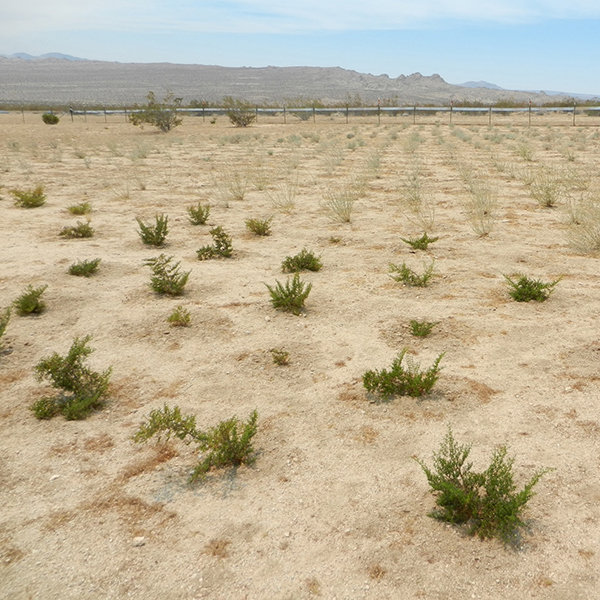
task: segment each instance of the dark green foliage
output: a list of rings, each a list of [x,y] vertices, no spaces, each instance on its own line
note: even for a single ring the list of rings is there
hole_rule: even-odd
[[[433,243],[439,239],[439,237],[429,238],[428,234],[424,233],[420,238],[411,239],[407,239],[401,238],[402,240],[416,250],[427,250],[429,244]]]
[[[181,305],[178,305],[167,319],[170,325],[174,327],[189,327],[191,323],[191,316],[188,310]]]
[[[265,284],[269,291],[274,308],[293,313],[295,315],[299,315],[304,306],[305,301],[309,294],[312,288],[312,284],[306,284],[300,280],[299,274],[297,272],[292,279],[288,279],[283,286],[278,280],[274,287]]]
[[[427,337],[432,331],[437,322],[420,321],[414,320],[410,321],[411,334],[416,337]]]
[[[245,222],[246,228],[251,232],[259,236],[269,236],[271,232],[270,226],[273,219],[272,217],[264,220],[254,219],[247,219]]]
[[[42,119],[44,123],[49,125],[53,125],[57,124],[60,120],[58,116],[52,113],[46,113],[42,114]]]
[[[285,273],[291,273],[298,272],[303,270],[318,271],[322,268],[323,264],[320,255],[318,258],[312,251],[308,251],[305,247],[300,253],[294,256],[288,256],[282,263],[282,271]]]
[[[19,315],[24,316],[32,314],[40,314],[46,310],[46,303],[40,298],[48,286],[44,285],[35,288],[30,284],[26,289],[13,303]]]
[[[147,105],[143,107],[135,106],[135,112],[130,113],[129,120],[133,125],[142,127],[146,124],[154,126],[164,133],[182,124],[182,120],[177,111],[181,107],[182,99],[174,97],[173,93],[168,93],[161,103],[156,100],[155,92],[150,91],[147,96]]]
[[[147,259],[143,262],[146,266],[150,266],[153,272],[151,279],[150,286],[156,293],[178,296],[183,294],[191,271],[181,273],[179,268],[180,262],[174,264],[170,264],[173,258],[162,254],[160,256]]]
[[[195,206],[191,206],[187,208],[190,223],[194,225],[204,225],[208,219],[210,212],[210,205],[203,206],[200,202]]]
[[[10,320],[11,312],[11,308],[6,308],[3,313],[0,313],[0,353],[3,348],[3,344],[2,339],[5,333],[7,327]]]
[[[163,409],[159,409],[152,411],[146,423],[142,424],[134,436],[134,441],[139,443],[144,442],[156,435],[159,441],[163,435],[168,439],[173,435],[187,444],[195,443],[198,451],[202,452],[201,461],[196,466],[190,478],[190,483],[203,478],[213,468],[217,469],[229,466],[235,467],[244,464],[248,464],[254,461],[254,449],[252,445],[252,439],[257,431],[257,410],[253,411],[246,423],[240,421],[235,417],[221,422],[216,426],[204,432],[196,428],[196,416],[182,416],[178,405],[172,409],[165,405]]]
[[[535,280],[521,274],[516,282],[507,276],[504,276],[509,289],[509,294],[516,302],[527,302],[532,301],[542,302],[546,300],[554,290],[555,286],[559,283],[562,277],[550,283],[545,283],[540,280]]]
[[[79,261],[70,265],[68,273],[72,275],[77,276],[89,277],[96,272],[101,261],[100,257],[95,259]]]
[[[538,470],[522,490],[517,492],[513,471],[514,458],[507,458],[507,448],[503,446],[494,450],[489,468],[479,473],[472,470],[473,464],[467,461],[471,449],[471,445],[463,446],[456,443],[450,427],[439,449],[433,456],[433,469],[428,468],[423,461],[416,459],[425,473],[439,509],[429,514],[436,519],[455,524],[466,524],[470,533],[478,535],[482,538],[498,537],[506,542],[514,540],[519,528],[525,525],[521,518],[521,514],[529,500],[535,495],[533,488],[541,478],[549,469]]]
[[[290,361],[290,357],[289,352],[285,351],[286,350],[280,349],[275,348],[270,350],[274,363],[280,366],[285,366],[289,365]]]
[[[35,368],[38,380],[48,379],[54,388],[60,389],[64,392],[55,397],[44,397],[33,404],[31,408],[38,419],[48,419],[60,413],[64,415],[67,420],[77,420],[86,418],[91,412],[102,407],[107,392],[112,369],[108,369],[102,373],[92,371],[84,364],[87,357],[94,351],[87,345],[92,336],[86,336],[82,338],[76,338],[66,356],[61,356],[57,353],[39,362]]]
[[[90,238],[93,237],[95,230],[91,226],[89,222],[79,222],[79,220],[75,226],[66,226],[59,232],[59,236],[70,239]]]
[[[227,116],[232,124],[237,127],[246,127],[256,120],[256,112],[252,106],[252,105],[239,99],[236,99],[230,96],[226,96],[223,100],[223,106],[226,110]]]
[[[400,266],[392,264],[389,265],[390,271],[395,274],[390,275],[395,281],[403,283],[408,286],[419,287],[426,287],[433,276],[434,270],[434,261],[430,265],[425,267],[423,274],[419,275],[404,263]]]
[[[232,239],[220,225],[211,229],[209,232],[213,238],[213,245],[201,247],[197,252],[197,256],[199,260],[206,260],[214,258],[230,258],[233,253]]]
[[[45,204],[46,196],[42,185],[39,185],[34,188],[29,190],[24,190],[16,189],[10,190],[11,195],[15,198],[15,205],[22,208],[32,208],[39,207]]]
[[[155,217],[155,225],[147,225],[140,219],[136,217],[139,227],[138,233],[142,241],[145,245],[149,245],[157,247],[163,246],[168,232],[168,216],[161,214]]]
[[[367,391],[379,394],[383,399],[388,399],[394,396],[404,396],[419,397],[430,392],[439,377],[440,366],[439,365],[444,354],[440,354],[429,369],[423,370],[407,356],[408,349],[404,348],[393,362],[389,370],[385,369],[378,371],[367,371],[363,376],[363,384]],[[406,367],[402,364],[406,356]]]
[[[90,203],[85,201],[67,207],[67,209],[71,214],[80,216],[88,213],[92,211],[92,207]]]

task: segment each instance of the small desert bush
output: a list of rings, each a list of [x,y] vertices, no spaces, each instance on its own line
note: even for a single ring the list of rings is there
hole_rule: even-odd
[[[296,255],[286,257],[282,263],[282,271],[285,273],[291,273],[298,272],[303,270],[318,271],[322,268],[323,264],[320,256],[316,256],[313,252],[304,248],[301,252]]]
[[[542,302],[548,299],[555,287],[561,281],[560,277],[552,282],[545,283],[540,280],[536,280],[524,275],[520,275],[517,280],[512,279],[508,276],[504,276],[506,282],[509,289],[508,293],[516,302],[526,302],[533,301]]]
[[[411,320],[409,323],[412,335],[416,337],[426,337],[431,334],[433,329],[439,322],[432,322],[415,320]]]
[[[196,206],[189,206],[187,209],[188,214],[190,223],[194,225],[202,225],[206,224],[210,214],[210,205],[203,205],[199,202]]]
[[[391,273],[390,275],[395,281],[403,283],[405,285],[415,287],[426,287],[432,278],[434,273],[434,262],[433,260],[429,266],[424,265],[424,271],[421,275],[417,274],[414,270],[407,266],[405,262],[400,265],[390,264],[389,267]]]
[[[408,349],[404,348],[393,362],[390,368],[379,371],[368,370],[363,376],[363,384],[366,390],[371,393],[376,393],[386,400],[396,396],[404,396],[419,397],[429,393],[439,378],[440,364],[444,354],[440,354],[429,369],[421,370],[420,365],[416,363],[407,355]],[[406,366],[402,364],[406,357]]]
[[[86,201],[71,205],[66,208],[71,214],[79,216],[87,214],[92,211],[92,207],[90,203]]]
[[[206,260],[216,258],[230,258],[233,253],[232,237],[220,226],[212,228],[209,232],[213,239],[213,245],[204,246],[197,250],[197,256],[199,260]]]
[[[596,253],[600,251],[600,197],[593,195],[586,195],[575,201],[568,202],[567,217],[566,227],[568,240],[571,246],[580,252],[587,253]]]
[[[271,223],[273,219],[272,217],[268,219],[247,219],[245,222],[246,228],[251,232],[258,236],[267,236],[271,235]]]
[[[287,312],[291,312],[295,315],[299,315],[312,288],[312,284],[306,284],[300,280],[299,274],[295,273],[294,277],[287,280],[285,284],[281,284],[278,280],[275,286],[271,286],[265,284],[269,291],[271,298],[271,302],[274,308]]]
[[[290,356],[289,352],[279,348],[274,348],[270,350],[272,356],[273,362],[277,365],[281,366],[285,366],[289,365],[290,361]]]
[[[6,329],[10,320],[11,312],[10,307],[3,311],[0,315],[0,352],[3,348],[3,344],[2,339],[6,331]]]
[[[217,469],[230,466],[236,467],[242,464],[251,464],[254,459],[254,449],[251,441],[257,431],[257,414],[256,410],[251,413],[247,422],[243,422],[234,417],[221,422],[214,427],[206,431],[197,430],[195,415],[186,416],[182,415],[178,405],[171,409],[166,404],[163,409],[153,410],[146,422],[142,424],[134,436],[134,441],[140,443],[145,442],[156,435],[159,441],[163,435],[168,440],[172,435],[187,444],[194,443],[201,459],[194,469],[190,477],[190,482],[205,478],[206,474],[213,468]]]
[[[77,276],[89,277],[94,274],[97,270],[101,261],[100,257],[95,259],[78,261],[78,262],[72,264],[69,268],[68,273],[72,275]]]
[[[436,497],[437,510],[430,513],[431,517],[453,524],[465,524],[470,534],[485,538],[497,537],[507,542],[516,540],[519,529],[525,525],[521,515],[529,500],[536,494],[532,491],[540,478],[551,469],[539,469],[519,492],[514,481],[514,459],[507,456],[506,446],[501,446],[493,451],[491,463],[484,472],[473,471],[473,464],[468,461],[471,445],[458,445],[450,428],[438,451],[433,453],[433,468],[429,468],[422,460],[416,459],[426,476],[432,492]]]
[[[356,202],[356,194],[353,190],[347,189],[330,191],[326,194],[326,198],[324,205],[330,219],[337,222],[344,223],[350,223],[355,202]]]
[[[13,303],[19,315],[24,316],[32,314],[40,314],[46,310],[46,303],[40,298],[48,286],[44,285],[37,287],[37,288],[30,284],[26,289]]]
[[[34,403],[31,408],[38,419],[48,419],[60,413],[64,415],[67,420],[76,420],[85,418],[93,411],[102,407],[107,392],[112,369],[110,368],[101,373],[90,370],[85,364],[86,357],[94,351],[87,345],[92,336],[86,336],[82,338],[76,338],[68,352],[64,357],[56,353],[38,363],[35,368],[38,380],[49,379],[53,387],[63,391],[59,396],[43,398]]]
[[[409,245],[416,250],[427,250],[429,245],[430,244],[435,242],[440,238],[438,237],[430,238],[426,232],[419,238],[407,239],[401,238],[402,241]]]
[[[52,125],[58,124],[59,120],[60,120],[58,116],[52,113],[43,113],[42,116],[42,120],[45,124]]]
[[[139,227],[138,233],[142,241],[145,245],[149,245],[157,247],[163,246],[168,232],[168,216],[161,214],[155,216],[155,225],[146,224],[140,219],[136,217]]]
[[[226,114],[232,124],[236,127],[247,127],[256,120],[256,110],[250,103],[227,95],[223,100],[223,107],[226,111]]]
[[[173,327],[189,327],[191,324],[191,316],[188,310],[181,305],[180,305],[175,308],[171,314],[167,319],[167,322]]]
[[[171,265],[173,258],[162,254],[159,256],[144,260],[144,264],[152,269],[153,274],[150,283],[150,287],[157,293],[178,296],[183,294],[191,271],[185,272],[180,272],[180,262]]]
[[[547,169],[543,169],[536,173],[531,182],[529,188],[530,195],[543,207],[548,208],[553,208],[562,200],[567,196],[567,189],[560,175],[554,174]]]
[[[291,213],[295,207],[299,184],[297,175],[289,177],[284,181],[275,186],[275,187],[272,191],[268,192],[270,203],[273,208],[274,209],[287,214]]]
[[[39,207],[45,204],[46,200],[46,194],[44,193],[44,189],[42,185],[35,186],[35,188],[27,190],[16,189],[10,190],[11,195],[15,198],[15,205],[22,208],[32,208]]]
[[[475,233],[480,237],[484,237],[490,234],[496,221],[497,193],[488,183],[478,180],[473,177],[467,181],[466,186],[469,192],[469,197],[465,203],[466,214],[469,224]]]
[[[59,236],[70,239],[76,239],[89,238],[93,237],[95,231],[89,222],[80,222],[79,220],[75,226],[66,226],[59,232]]]

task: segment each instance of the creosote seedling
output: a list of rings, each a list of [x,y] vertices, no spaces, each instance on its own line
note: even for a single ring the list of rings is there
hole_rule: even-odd
[[[37,287],[37,288],[30,284],[26,289],[13,303],[20,317],[33,314],[40,314],[46,310],[46,303],[40,298],[48,286],[44,285]]]
[[[416,250],[427,250],[429,245],[437,241],[439,237],[430,238],[426,232],[419,238],[407,239],[401,238],[403,242],[407,243],[412,248]]]
[[[508,276],[504,276],[506,282],[509,288],[509,294],[516,302],[526,302],[533,301],[542,302],[548,299],[555,287],[563,277],[560,277],[553,282],[545,283],[540,280],[535,280],[521,274],[516,282]]]

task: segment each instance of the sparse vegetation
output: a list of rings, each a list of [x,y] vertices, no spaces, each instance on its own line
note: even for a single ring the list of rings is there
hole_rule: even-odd
[[[168,323],[173,327],[189,327],[191,324],[191,317],[190,313],[186,308],[181,305],[178,305],[167,319]]]
[[[402,241],[409,245],[416,250],[427,250],[429,245],[437,241],[439,237],[430,238],[426,232],[419,238],[407,239],[401,238]]]
[[[272,357],[274,363],[279,366],[286,366],[290,364],[290,356],[289,352],[285,351],[284,349],[278,348],[274,348],[270,350]]]
[[[89,277],[94,274],[97,270],[101,260],[100,258],[89,260],[83,260],[72,264],[69,268],[68,273],[72,275],[77,276]]]
[[[212,228],[209,232],[213,239],[213,245],[204,246],[197,250],[197,256],[199,260],[206,260],[216,258],[230,258],[233,254],[233,248],[231,236],[220,226]]]
[[[39,207],[45,204],[46,200],[46,196],[43,185],[39,185],[34,188],[28,190],[14,189],[10,190],[11,195],[15,198],[15,205],[22,208],[32,208]]]
[[[434,262],[433,260],[429,266],[424,265],[424,271],[421,275],[417,274],[414,270],[407,266],[404,261],[400,266],[390,263],[389,268],[391,273],[390,275],[395,281],[400,282],[407,286],[418,287],[427,287],[434,274]]]
[[[439,508],[430,513],[432,517],[453,524],[465,524],[470,534],[485,538],[497,537],[508,543],[517,539],[518,530],[526,525],[522,518],[522,513],[530,499],[535,495],[533,488],[550,469],[539,469],[519,492],[514,481],[514,458],[507,457],[507,450],[505,446],[501,446],[493,451],[490,465],[485,471],[477,472],[472,470],[473,464],[468,460],[472,445],[459,445],[455,440],[450,427],[438,451],[433,453],[433,468],[429,468],[424,461],[416,459],[425,473],[432,492],[436,497],[436,503]]]
[[[178,126],[183,122],[177,111],[181,106],[182,98],[176,98],[172,93],[168,93],[164,98],[162,102],[157,101],[155,93],[151,91],[147,96],[147,105],[142,107],[136,106],[134,112],[130,112],[129,119],[133,125],[142,127],[147,124],[155,127],[165,133]]]
[[[87,336],[75,339],[66,356],[61,356],[57,353],[39,362],[35,368],[39,381],[49,379],[53,387],[63,391],[59,396],[41,398],[30,407],[38,419],[49,419],[58,414],[63,414],[67,420],[76,420],[85,418],[93,411],[102,407],[107,392],[112,369],[99,373],[91,370],[84,364],[86,357],[94,351],[87,345],[92,336]]]
[[[286,312],[290,312],[295,315],[299,315],[312,288],[312,284],[306,284],[302,282],[297,272],[292,279],[288,279],[284,285],[277,281],[275,286],[270,286],[266,284],[270,294],[272,304],[275,308]]]
[[[246,127],[252,124],[256,119],[256,112],[251,104],[242,100],[234,98],[230,96],[226,96],[223,100],[222,105],[226,110],[226,114],[232,124],[237,127]]]
[[[141,219],[136,217],[139,227],[138,233],[143,243],[151,246],[160,247],[164,245],[168,232],[168,216],[161,214],[157,214],[155,217],[155,225],[146,225]]]
[[[174,257],[161,254],[160,256],[144,260],[145,265],[151,267],[153,274],[150,282],[150,286],[156,293],[177,296],[182,295],[191,271],[185,272],[180,272],[180,262],[170,264]]]
[[[221,422],[214,427],[206,431],[197,430],[195,415],[183,416],[178,406],[171,408],[166,405],[161,409],[152,411],[146,422],[142,424],[134,436],[134,441],[140,443],[145,442],[156,435],[159,441],[163,436],[168,440],[172,435],[187,444],[194,443],[201,454],[201,459],[194,469],[190,477],[190,482],[204,479],[211,469],[218,469],[231,466],[235,467],[245,464],[251,464],[254,460],[254,449],[251,441],[257,431],[257,410],[252,412],[247,422],[243,422],[234,417]]]
[[[316,256],[313,252],[304,248],[301,252],[296,255],[286,257],[282,263],[282,271],[285,273],[293,273],[305,270],[317,272],[322,268],[323,264],[320,256]]]
[[[193,225],[202,225],[206,224],[210,214],[210,205],[204,205],[200,202],[195,206],[189,206],[187,210],[189,217],[189,222]]]
[[[430,335],[433,329],[438,322],[421,321],[417,320],[411,320],[409,324],[411,330],[411,334],[416,337],[426,337]]]
[[[78,221],[75,226],[66,226],[59,232],[59,236],[70,239],[76,239],[89,238],[93,237],[95,231],[93,227],[91,226],[89,221],[83,222]]]
[[[18,315],[22,316],[42,314],[46,308],[46,303],[40,298],[48,286],[44,285],[38,287],[34,287],[30,284],[26,289],[13,303],[16,309]]]
[[[552,282],[545,283],[540,280],[536,280],[524,275],[520,275],[516,281],[505,275],[504,277],[509,289],[509,294],[516,302],[526,302],[533,301],[542,302],[548,299],[555,287],[561,281],[560,277]]]
[[[56,115],[52,113],[43,113],[42,116],[42,120],[45,124],[52,125],[58,124],[60,118]]]
[[[271,223],[273,219],[272,217],[268,219],[247,219],[245,222],[246,228],[251,232],[258,236],[267,236],[271,235]]]
[[[85,201],[72,205],[68,206],[67,209],[70,213],[77,216],[81,216],[90,213],[92,210],[92,206],[89,202]]]
[[[408,349],[404,348],[393,362],[390,368],[379,371],[368,370],[363,376],[363,385],[368,392],[379,394],[385,401],[395,396],[404,396],[419,397],[429,393],[439,378],[440,364],[444,354],[440,354],[431,366],[425,370],[421,370],[420,365],[416,363],[407,355]],[[406,366],[402,364],[406,357]]]

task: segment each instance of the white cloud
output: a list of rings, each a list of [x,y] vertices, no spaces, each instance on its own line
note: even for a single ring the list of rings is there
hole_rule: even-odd
[[[384,30],[426,26],[456,20],[474,23],[525,23],[551,19],[576,18],[600,18],[600,2],[593,0],[524,0],[372,0],[304,0],[293,2],[277,0],[171,0],[87,0],[76,3],[70,0],[16,2],[12,0],[0,0],[0,35],[10,36],[47,31],[100,30],[160,32],[181,31],[268,33],[285,33],[319,31]]]

